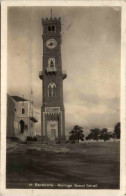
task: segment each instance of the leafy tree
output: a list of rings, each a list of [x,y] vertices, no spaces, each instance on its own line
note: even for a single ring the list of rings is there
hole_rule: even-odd
[[[91,132],[86,138],[86,140],[91,140],[92,138]]]
[[[27,136],[27,139],[25,140],[29,141],[33,141],[33,138],[31,136]]]
[[[98,142],[100,131],[100,129],[96,128],[95,129],[91,129],[90,132],[91,132],[87,137],[90,139],[98,140],[96,141]]]
[[[114,131],[115,137],[118,139],[120,139],[120,122],[118,122],[115,126]]]
[[[35,141],[37,141],[37,137],[35,135],[33,139]]]
[[[113,132],[108,132],[109,138],[113,138],[114,140],[115,136],[115,133]]]
[[[79,144],[79,140],[84,141],[84,139],[83,128],[77,125],[75,125],[73,129],[71,129],[73,130],[69,132],[70,135],[69,140],[76,141],[77,140]]]
[[[109,140],[110,136],[109,137],[108,129],[106,128],[104,128],[100,130],[100,134],[99,139],[103,139],[106,143],[106,140]]]

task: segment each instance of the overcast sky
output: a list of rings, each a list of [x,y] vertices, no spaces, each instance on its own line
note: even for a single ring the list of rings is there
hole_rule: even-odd
[[[77,124],[81,126],[86,130],[97,127],[100,128],[106,127],[112,129],[119,120],[120,106],[120,27],[120,20],[121,10],[117,7],[53,7],[53,17],[61,17],[62,21],[62,61],[63,69],[66,69],[68,77],[63,82],[65,114],[66,120],[66,131],[69,132],[74,125]],[[8,93],[11,95],[24,96],[24,98],[29,99],[30,89],[32,83],[34,105],[36,111],[40,113],[42,102],[42,81],[38,78],[38,73],[42,68],[42,63],[43,47],[41,18],[50,17],[50,7],[12,7],[8,9]],[[36,124],[37,132],[40,132],[40,121],[41,115],[36,113],[39,122]]]

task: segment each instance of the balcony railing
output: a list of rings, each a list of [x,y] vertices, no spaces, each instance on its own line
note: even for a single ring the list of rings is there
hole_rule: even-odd
[[[65,79],[67,77],[66,70],[62,70],[63,79]]]
[[[58,70],[54,67],[47,67],[46,71],[49,72],[56,72]]]
[[[47,70],[45,71],[50,72],[56,72],[58,70],[55,68],[47,68]],[[67,70],[62,70],[62,76],[64,80],[67,76],[66,71]],[[39,71],[39,77],[42,81],[43,77],[43,71]]]
[[[42,79],[43,79],[43,71],[39,71],[39,78]]]
[[[31,119],[34,123],[38,122],[38,121],[36,117],[31,115],[30,117],[30,121]]]

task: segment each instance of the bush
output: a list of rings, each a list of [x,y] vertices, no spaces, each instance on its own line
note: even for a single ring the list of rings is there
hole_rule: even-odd
[[[33,141],[33,138],[31,136],[27,136],[27,139],[25,140],[29,141]]]
[[[70,143],[74,144],[77,143],[75,140],[71,140]]]
[[[36,136],[32,137],[31,136],[27,136],[26,142],[27,141],[37,141],[37,137]]]
[[[60,144],[60,141],[58,140],[57,139],[56,144]]]
[[[15,141],[19,141],[20,139],[16,137],[12,137],[8,139],[11,139],[9,140]]]
[[[35,141],[37,141],[37,137],[35,135],[33,139]]]

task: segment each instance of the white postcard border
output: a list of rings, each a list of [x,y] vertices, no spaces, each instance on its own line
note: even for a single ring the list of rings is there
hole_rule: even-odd
[[[118,195],[123,195],[126,193],[125,189],[126,185],[125,181],[126,181],[125,177],[126,169],[125,171],[126,165],[126,151],[125,147],[126,141],[126,78],[126,23],[126,2],[124,1],[75,1],[25,1],[20,1],[2,1],[1,6],[2,6],[1,15],[2,16],[1,21],[2,30],[1,41],[1,52],[2,50],[1,59],[2,57],[1,64],[2,62],[1,71],[1,126],[1,183],[0,194],[4,196],[7,195],[11,196],[22,195],[38,195],[36,196],[42,195],[46,196],[55,195],[67,196],[69,193],[71,196],[78,195],[104,195],[108,196],[109,195],[113,196]],[[52,190],[36,189],[6,189],[5,184],[6,179],[5,175],[6,169],[6,109],[7,109],[6,105],[7,97],[6,99],[7,85],[7,6],[122,6],[122,19],[121,24],[122,28],[121,37],[121,131],[122,129],[121,138],[121,153],[120,172],[121,176],[120,181],[120,190],[90,190],[82,189],[84,190],[72,189],[59,190],[50,189]]]

